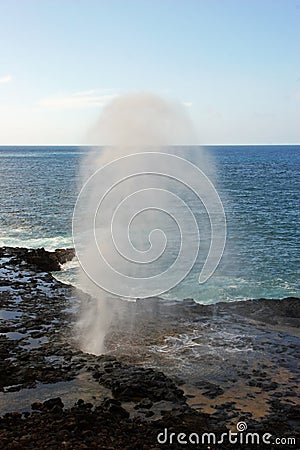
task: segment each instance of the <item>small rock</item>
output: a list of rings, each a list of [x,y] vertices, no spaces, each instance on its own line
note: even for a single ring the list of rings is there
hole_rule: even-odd
[[[56,397],[58,398],[52,398],[43,402],[44,407],[48,410],[53,410],[51,409],[55,406],[57,406],[63,409],[64,405],[60,397]]]
[[[31,409],[34,410],[38,410],[42,411],[44,409],[44,405],[40,402],[35,402],[31,404]]]
[[[120,406],[112,404],[108,409],[108,410],[112,415],[117,416],[121,418],[129,418],[130,415],[127,410],[126,410]]]
[[[150,400],[146,398],[142,400],[136,405],[135,405],[134,409],[149,409],[153,406],[153,402]]]

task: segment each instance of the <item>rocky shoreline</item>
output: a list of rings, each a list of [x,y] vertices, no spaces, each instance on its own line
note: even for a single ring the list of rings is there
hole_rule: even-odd
[[[62,449],[101,448],[114,449],[195,448],[264,448],[263,445],[242,444],[238,446],[228,442],[217,445],[173,442],[159,443],[156,437],[166,429],[171,433],[215,433],[217,437],[229,430],[236,431],[238,422],[246,422],[248,432],[269,433],[274,437],[299,439],[296,444],[268,444],[266,448],[299,448],[300,415],[299,406],[299,349],[300,299],[268,300],[264,299],[204,306],[187,299],[181,302],[169,302],[156,298],[128,303],[115,299],[118,314],[106,339],[106,354],[98,356],[82,352],[74,331],[74,324],[83,295],[74,288],[56,280],[50,272],[59,270],[61,265],[75,256],[72,249],[48,251],[5,247],[0,249],[0,449]],[[92,301],[87,295],[84,301]]]

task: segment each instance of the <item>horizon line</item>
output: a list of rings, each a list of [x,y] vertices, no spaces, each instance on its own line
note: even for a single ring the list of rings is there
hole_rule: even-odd
[[[264,146],[300,146],[300,142],[298,143],[254,143],[232,144],[174,144],[161,146],[164,147],[232,147],[237,146],[235,147]],[[7,147],[113,147],[113,145],[101,144],[94,145],[92,144],[4,144],[0,144],[0,148]]]

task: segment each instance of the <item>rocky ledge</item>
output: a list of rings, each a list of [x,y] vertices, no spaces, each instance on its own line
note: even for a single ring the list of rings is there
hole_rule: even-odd
[[[287,439],[298,439],[300,426],[299,397],[299,339],[300,300],[296,298],[277,300],[264,299],[204,306],[187,299],[181,302],[169,302],[156,298],[128,303],[115,299],[117,315],[106,338],[106,354],[98,356],[82,352],[74,328],[81,301],[92,302],[91,298],[56,280],[49,271],[55,271],[75,254],[71,249],[54,251],[1,248],[0,256],[0,449],[80,449],[103,448],[109,449],[202,448],[269,448],[299,448],[299,443]],[[271,444],[248,444],[232,445],[226,436],[221,446],[214,445],[213,436],[205,436],[201,445],[202,433],[215,433],[215,438],[219,440],[222,434],[236,431],[238,422],[245,422],[248,431],[257,433],[262,437],[266,433],[272,434]],[[281,439],[282,445],[275,443],[275,438]],[[187,444],[178,442],[187,439]]]
[[[73,248],[63,249],[57,249],[54,251],[47,251],[43,248],[34,249],[22,248],[2,247],[0,250],[0,258],[10,258],[10,263],[16,265],[24,266],[28,269],[31,269],[36,272],[49,272],[58,271],[61,269],[61,265],[66,263],[67,261],[71,261],[75,256],[75,252]]]

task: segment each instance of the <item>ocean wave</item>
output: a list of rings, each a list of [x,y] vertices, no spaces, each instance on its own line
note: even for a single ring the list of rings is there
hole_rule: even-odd
[[[0,236],[0,247],[5,247],[3,246],[12,247],[39,248],[44,247],[47,251],[52,251],[58,248],[68,248],[73,246],[73,242],[71,237],[62,236],[60,235],[53,237],[44,237],[38,238],[26,237],[10,235]]]

